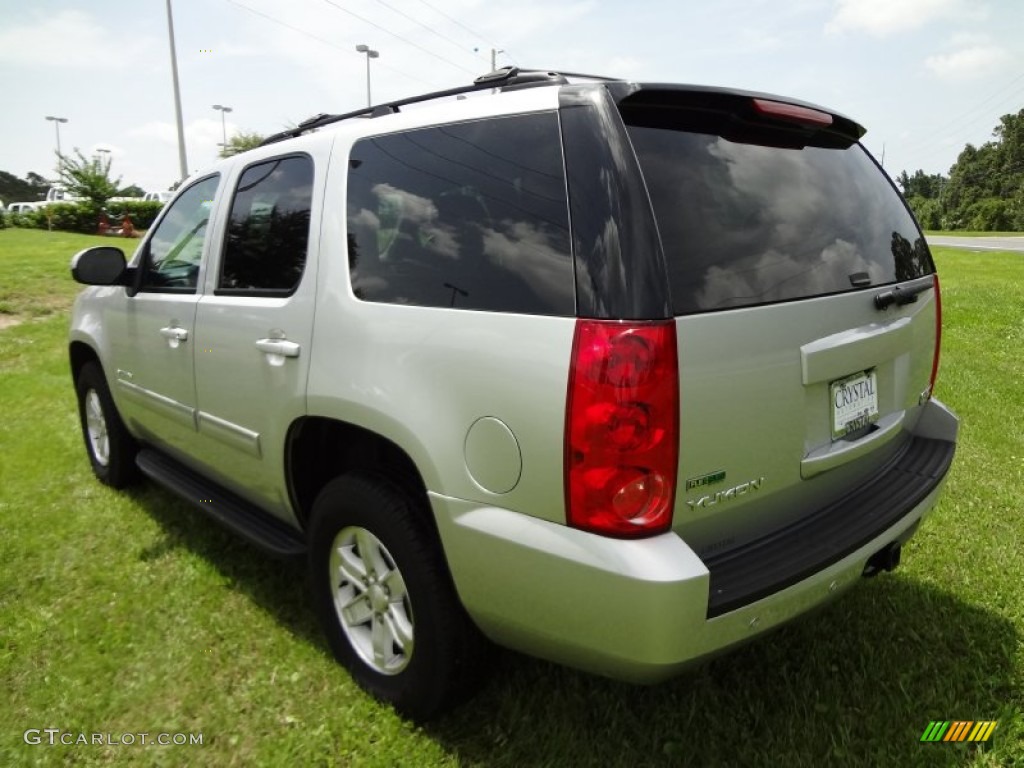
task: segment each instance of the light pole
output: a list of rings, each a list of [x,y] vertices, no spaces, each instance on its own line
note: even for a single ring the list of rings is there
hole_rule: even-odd
[[[233,111],[231,107],[224,106],[216,104],[211,107],[216,110],[220,111],[222,118],[222,125],[223,147],[227,147],[226,131],[225,114]]]
[[[180,170],[182,181],[188,176],[187,163],[182,114],[175,46],[171,0],[166,0],[166,5],[170,51],[177,127]]]
[[[370,49],[368,45],[360,44],[355,47],[357,52],[364,53],[366,54],[366,70],[367,92],[367,105],[368,107],[372,106],[371,95],[370,68],[370,59],[379,57],[379,52],[375,50]]]
[[[59,127],[61,123],[67,123],[68,119],[66,118],[53,116],[46,116],[45,120],[54,122],[56,131],[56,140],[58,159],[58,178],[61,175],[63,164],[60,141],[60,134]]]

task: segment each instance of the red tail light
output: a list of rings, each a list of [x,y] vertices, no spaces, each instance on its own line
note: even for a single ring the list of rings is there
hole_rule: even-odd
[[[577,320],[568,385],[564,468],[567,517],[571,526],[616,537],[643,537],[665,532],[671,526],[675,492],[678,445],[679,384],[674,321],[637,323],[615,321]]]
[[[935,335],[935,342],[933,358],[933,362],[929,386],[929,396],[934,394],[935,387],[939,365],[941,341],[942,317],[940,284],[937,272],[934,276],[935,306],[935,320],[936,324]]]

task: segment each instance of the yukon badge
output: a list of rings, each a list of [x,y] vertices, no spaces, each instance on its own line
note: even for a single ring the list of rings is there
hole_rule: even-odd
[[[704,496],[696,500],[687,500],[686,503],[692,511],[713,506],[721,502],[727,501],[741,496],[750,493],[760,490],[765,480],[763,476],[743,483],[728,489]]]

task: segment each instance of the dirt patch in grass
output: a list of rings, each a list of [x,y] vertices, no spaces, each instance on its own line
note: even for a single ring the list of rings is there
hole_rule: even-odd
[[[24,318],[16,315],[0,314],[0,331],[17,325],[23,322]]]

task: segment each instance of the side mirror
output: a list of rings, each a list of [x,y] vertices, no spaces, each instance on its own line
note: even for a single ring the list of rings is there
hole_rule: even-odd
[[[126,270],[126,261],[124,253],[120,248],[108,246],[96,246],[82,251],[75,255],[71,262],[71,275],[77,282],[88,285],[125,285]]]

